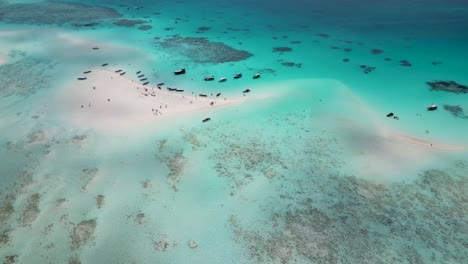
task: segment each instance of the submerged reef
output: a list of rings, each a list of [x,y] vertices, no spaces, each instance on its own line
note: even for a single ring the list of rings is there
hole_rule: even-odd
[[[468,118],[468,117],[464,112],[461,106],[457,105],[444,105],[443,108],[447,111],[449,112],[454,116],[458,118],[462,118],[464,119]]]
[[[292,48],[288,47],[274,47],[273,50],[273,52],[291,52],[292,50]]]
[[[464,85],[462,85],[454,81],[433,81],[431,82],[427,82],[427,83],[433,91],[443,91],[455,93],[459,94],[462,93],[468,93],[468,87]]]
[[[73,230],[70,236],[71,238],[72,245],[72,249],[78,249],[82,246],[86,244],[91,240],[92,240],[97,223],[96,219],[91,219],[89,220],[85,220],[76,225]]]
[[[84,24],[99,20],[110,19],[114,19],[122,16],[116,10],[106,7],[90,6],[85,4],[69,2],[53,1],[43,1],[45,2],[9,4],[0,5],[0,21],[11,23],[28,24],[54,24],[61,25],[67,23],[79,23]]]
[[[101,209],[103,207],[104,203],[104,196],[100,194],[100,196],[99,194],[96,198],[96,205],[98,209]]]
[[[80,178],[81,188],[82,191],[87,191],[87,189],[89,185],[92,181],[96,175],[99,171],[99,169],[97,168],[86,168],[81,170],[82,174]]]
[[[410,67],[413,65],[407,60],[400,60],[400,65],[406,67]]]
[[[377,55],[382,54],[384,51],[380,49],[372,49],[371,52],[372,54]]]
[[[239,216],[232,216],[230,220],[235,239],[242,244],[254,259],[263,263],[292,263],[304,261],[316,263],[462,263],[468,256],[466,249],[466,231],[468,221],[467,184],[468,162],[458,161],[450,168],[443,170],[426,170],[413,182],[382,185],[351,176],[341,176],[325,175],[296,178],[286,193],[294,193],[294,196],[282,195],[269,201],[262,210],[270,212],[268,217],[260,217],[261,226],[271,226],[260,230],[251,227],[252,220],[244,224]],[[277,206],[287,199],[288,206]]]
[[[18,259],[18,255],[7,255],[9,256],[5,256],[5,261],[2,263],[7,264],[13,264],[17,263]]]
[[[32,58],[33,57],[25,57],[12,63],[0,65],[0,84],[0,97],[19,96],[26,97],[41,89],[50,87],[51,71],[55,66],[55,64],[48,60]]]
[[[302,63],[288,62],[282,62],[281,65],[288,67],[294,67],[301,68],[303,64]]]
[[[254,55],[246,51],[235,49],[221,42],[212,42],[205,38],[201,37],[184,37],[177,36],[157,41],[156,45],[164,49],[177,54],[180,54],[192,60],[197,63],[218,63],[233,62],[245,60]]]
[[[40,212],[39,207],[40,195],[36,193],[32,194],[26,202],[26,204],[20,216],[19,223],[23,225],[31,224],[36,219]]]
[[[15,211],[13,206],[13,202],[11,198],[8,198],[4,200],[0,206],[0,224],[3,224],[7,222],[11,217]]]
[[[331,36],[329,34],[323,33],[319,33],[315,35],[323,38],[328,38]]]
[[[167,150],[161,151],[156,154],[155,157],[158,161],[165,165],[169,170],[167,177],[168,182],[174,191],[178,191],[178,185],[184,172],[185,166],[187,161],[184,155],[183,149],[175,148],[168,148]],[[150,187],[150,184],[143,183],[143,187],[146,188]],[[162,149],[160,145],[160,150],[164,149],[164,146]]]
[[[150,25],[143,25],[139,27],[138,28],[138,29],[143,31],[152,29],[152,26]]]
[[[120,27],[132,27],[136,25],[143,24],[147,23],[147,21],[141,20],[133,20],[125,19],[121,19],[114,22],[112,23]]]
[[[204,26],[202,26],[197,29],[197,30],[201,32],[205,31],[210,30],[210,27]]]

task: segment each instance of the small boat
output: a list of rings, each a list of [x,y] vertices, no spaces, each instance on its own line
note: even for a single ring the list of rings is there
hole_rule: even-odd
[[[177,75],[185,74],[186,72],[186,70],[184,69],[181,69],[174,71],[174,74]]]
[[[174,91],[179,92],[184,92],[184,90],[182,89],[177,89]]]
[[[105,63],[100,66],[104,67],[110,65],[107,63]]]
[[[136,76],[139,78],[144,77],[144,74],[142,74],[140,75]]]
[[[437,110],[438,106],[437,108],[437,105],[433,104],[429,106],[428,105],[427,110],[432,111]]]
[[[227,81],[227,78],[223,77],[219,79],[219,82],[223,82]]]
[[[158,83],[157,86],[161,86],[165,84],[166,83]]]
[[[120,69],[115,71],[117,73],[122,72],[122,70]]]
[[[178,88],[174,88],[168,87],[167,89],[170,91],[176,91],[177,89]]]
[[[90,70],[88,71],[83,72],[83,74],[87,74],[93,72]]]
[[[140,74],[141,72],[142,71],[137,71],[136,74]]]
[[[144,79],[140,79],[140,81],[146,81],[148,79],[146,78],[142,78]]]
[[[150,82],[146,82],[144,83],[142,84],[145,85],[146,85]]]
[[[210,77],[205,77],[204,80],[207,81],[213,81],[214,80],[214,76],[208,76]]]
[[[120,73],[121,76],[127,73],[125,72]]]
[[[98,47],[93,47],[93,50],[98,50],[100,48]]]
[[[389,113],[385,116],[389,117],[393,117],[394,115],[394,113],[392,112]]]
[[[255,73],[257,74],[254,74],[253,79],[257,79],[260,78],[261,75],[259,73]]]
[[[76,79],[81,80],[86,80],[88,78],[86,77],[79,77]]]
[[[239,73],[234,75],[234,79],[238,79],[242,77],[242,75],[243,74]]]
[[[205,94],[199,94],[200,97],[207,97],[207,95]]]
[[[221,94],[222,93],[218,93],[217,92],[216,97],[219,97]]]
[[[207,118],[209,117],[205,118],[201,121],[203,122],[207,122],[211,120],[211,118]]]
[[[250,92],[250,88],[249,90],[248,88],[244,90],[243,93],[249,93]]]

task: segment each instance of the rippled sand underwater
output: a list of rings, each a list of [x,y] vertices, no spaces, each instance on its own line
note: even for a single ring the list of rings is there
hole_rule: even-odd
[[[0,1],[0,240],[0,256],[3,263],[466,263],[468,258],[467,242],[468,109],[468,82],[464,57],[468,56],[466,31],[468,6],[461,1],[428,0],[424,3],[363,3],[359,1],[304,2],[256,1],[160,1],[103,1],[83,2]],[[168,87],[184,88],[183,98],[145,108],[161,81]],[[183,102],[196,99],[201,92],[217,105],[181,111]],[[186,75],[174,76],[172,70],[187,68]],[[438,104],[438,111],[426,112],[427,105]],[[204,82],[203,77],[215,75],[214,82]],[[232,76],[241,71],[244,77],[235,81]],[[385,117],[391,111],[400,119]],[[219,77],[227,77],[227,82],[218,82]],[[258,71],[262,78],[251,79]],[[163,92],[154,96],[167,99]]]

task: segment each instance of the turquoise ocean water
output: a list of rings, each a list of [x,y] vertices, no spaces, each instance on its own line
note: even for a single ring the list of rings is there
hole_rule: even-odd
[[[187,1],[108,1],[52,2],[0,0],[0,235],[0,255],[2,263],[466,263],[468,259],[468,102],[468,94],[431,90],[426,81],[452,81],[468,87],[468,4],[463,0],[379,1],[338,0],[326,1],[291,0]],[[243,89],[251,88],[249,96],[273,94],[272,98],[253,100],[208,111],[188,113],[168,121],[155,122],[131,131],[97,131],[67,123],[53,98],[67,90],[85,70],[99,68],[104,62],[111,70],[124,69],[130,79],[137,80],[137,71],[142,71],[153,85],[164,81],[168,86],[184,88],[187,93],[221,93],[232,98],[241,98]],[[208,75],[229,78],[225,83],[202,81]],[[172,70],[186,67],[187,75],[173,76]],[[425,108],[433,103],[439,106],[438,111],[428,112]],[[234,81],[232,75],[242,72],[244,77]],[[259,80],[250,78],[256,72],[263,74]],[[208,115],[213,119],[205,124],[200,121]],[[391,111],[400,119],[386,118]]]

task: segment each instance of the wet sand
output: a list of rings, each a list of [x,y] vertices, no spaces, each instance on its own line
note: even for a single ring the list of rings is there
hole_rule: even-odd
[[[95,129],[101,131],[109,131],[119,129],[128,129],[137,128],[179,116],[184,116],[195,113],[206,111],[208,118],[209,110],[241,102],[245,98],[232,99],[214,96],[201,97],[187,90],[183,92],[168,91],[165,85],[160,89],[156,86],[144,85],[112,71],[99,69],[92,69],[92,73],[86,74],[87,80],[74,80],[57,94],[54,105],[61,116],[66,122],[85,129]]]

